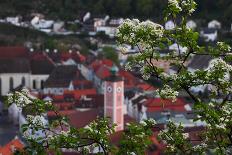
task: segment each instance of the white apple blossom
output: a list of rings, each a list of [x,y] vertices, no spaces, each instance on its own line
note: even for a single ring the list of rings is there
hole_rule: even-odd
[[[217,42],[217,45],[221,51],[222,50],[229,52],[231,51],[231,46],[228,45],[223,42]]]
[[[155,23],[149,20],[148,20],[144,22],[142,22],[139,24],[137,30],[138,28],[138,32],[139,30],[146,31],[150,32],[150,35],[155,35],[159,37],[162,37],[163,35],[164,29],[162,25]]]
[[[196,3],[194,1],[190,0],[183,0],[181,3],[182,8],[186,10],[185,11],[189,12],[187,13],[191,15],[195,10]]]
[[[179,92],[174,90],[168,85],[164,85],[162,89],[160,90],[158,89],[157,91],[159,95],[163,98],[167,99],[171,99],[173,103],[174,102],[176,101],[176,99],[177,95],[178,97]]]
[[[182,9],[179,4],[178,0],[168,0],[168,6],[174,8],[179,11],[182,11]]]
[[[128,71],[132,71],[132,64],[129,62],[127,62],[125,66],[125,70]]]
[[[216,58],[218,59],[213,59],[210,63],[208,69],[208,71],[212,71],[211,72],[216,70],[217,69],[221,70],[221,69],[227,72],[231,72],[232,70],[232,66],[228,64],[221,58]]]
[[[27,115],[27,116],[26,120],[30,123],[34,125],[39,126],[41,127],[46,126],[47,123],[46,122],[45,118],[43,116],[37,115],[35,116],[31,115]]]
[[[157,123],[154,119],[150,118],[151,119],[146,120],[153,125],[157,124]]]

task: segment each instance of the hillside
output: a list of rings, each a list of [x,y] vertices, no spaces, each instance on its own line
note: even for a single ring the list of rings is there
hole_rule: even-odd
[[[37,13],[37,12],[45,14],[49,18],[55,19],[70,20],[77,19],[79,16],[88,11],[92,12],[95,15],[99,15],[108,14],[112,16],[119,17],[129,17],[152,18],[157,20],[161,19],[161,13],[167,1],[163,0],[93,0],[38,0],[34,1],[30,0],[0,0],[0,17],[4,17],[12,15],[17,15],[19,14],[26,18],[30,16],[31,13]],[[213,19],[215,18],[220,20],[228,25],[229,25],[232,20],[232,0],[196,0],[198,4],[198,9],[195,13],[194,18],[203,18],[207,20]]]

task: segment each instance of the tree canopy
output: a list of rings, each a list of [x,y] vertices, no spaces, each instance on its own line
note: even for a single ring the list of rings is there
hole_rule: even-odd
[[[78,18],[80,14],[90,12],[97,16],[107,14],[111,16],[128,18],[131,17],[137,17],[145,19],[149,18],[151,19],[162,20],[162,12],[168,2],[164,0],[95,0],[94,2],[91,0],[40,0],[34,1],[26,0],[22,1],[18,0],[11,0],[9,1],[5,0],[0,1],[0,16],[4,17],[12,15],[22,15],[27,17],[31,13],[38,12],[46,15],[50,18],[56,19],[58,18],[64,20],[74,20]],[[203,19],[209,20],[214,19],[219,19],[223,22],[228,24],[227,22],[232,20],[230,13],[231,12],[232,2],[228,0],[197,0],[198,7],[193,17]]]

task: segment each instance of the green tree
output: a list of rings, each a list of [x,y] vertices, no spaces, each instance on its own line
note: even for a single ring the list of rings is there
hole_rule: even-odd
[[[140,66],[140,70],[145,80],[152,78],[158,79],[163,82],[163,86],[155,92],[161,97],[172,100],[174,105],[180,91],[185,91],[191,98],[194,103],[194,113],[197,116],[194,121],[205,121],[206,127],[202,134],[198,145],[194,144],[184,132],[183,126],[170,121],[167,125],[166,129],[160,132],[159,137],[167,143],[166,149],[167,153],[188,155],[199,154],[205,154],[210,151],[214,154],[218,154],[223,155],[232,153],[232,103],[231,99],[232,91],[232,83],[231,79],[232,67],[230,64],[232,60],[231,51],[231,47],[223,42],[219,42],[213,47],[198,46],[199,33],[186,27],[186,21],[196,8],[196,3],[192,0],[168,0],[168,5],[165,11],[164,21],[172,19],[177,24],[174,30],[165,30],[162,25],[149,21],[141,22],[138,20],[126,20],[119,28],[117,38],[119,44],[128,44],[138,47],[139,52],[131,56],[126,68],[133,71],[134,67]],[[32,98],[28,94],[26,90],[7,95],[9,104],[15,103],[25,111],[31,112],[27,117],[27,123],[22,126],[22,130],[29,146],[24,149],[29,154],[44,154],[51,150],[58,153],[64,148],[73,149],[81,153],[88,153],[87,145],[101,148],[103,154],[139,154],[143,154],[149,145],[149,138],[152,134],[151,128],[154,127],[154,121],[147,120],[140,124],[129,124],[120,143],[122,147],[117,150],[109,143],[109,135],[114,132],[114,128],[109,125],[108,119],[98,119],[89,124],[86,128],[77,129],[70,126],[65,118],[61,117],[51,103]],[[214,58],[210,63],[208,68],[204,70],[200,69],[193,71],[188,70],[185,62],[195,55],[207,55]],[[171,67],[178,68],[173,74],[165,73],[164,68],[156,66],[152,63],[152,59],[167,61],[171,62]],[[188,48],[187,52],[182,52],[178,49],[171,52],[164,56],[160,54],[160,50],[164,50],[169,45],[174,43]],[[57,119],[44,124],[43,117],[47,110],[53,110],[57,115]],[[198,86],[204,86],[208,87],[208,93],[206,97],[192,92],[191,89]],[[37,131],[42,131],[44,136],[35,136]],[[53,130],[58,128],[62,130]]]
[[[157,91],[160,97],[172,100],[174,105],[180,91],[185,91],[191,98],[194,103],[194,113],[197,116],[194,121],[202,121],[206,123],[206,127],[202,134],[198,146],[184,133],[184,129],[181,124],[177,125],[173,122],[169,122],[166,129],[160,132],[160,138],[167,143],[166,149],[167,153],[180,154],[206,154],[209,150],[214,154],[218,154],[223,155],[232,153],[232,103],[230,99],[232,94],[232,84],[231,79],[232,67],[230,64],[232,59],[231,54],[231,47],[223,42],[219,42],[213,47],[208,46],[208,47],[198,45],[199,34],[186,27],[186,21],[196,8],[196,3],[192,0],[168,0],[168,5],[164,17],[165,21],[170,19],[177,23],[176,28],[172,30],[165,30],[162,25],[149,21],[141,22],[138,20],[127,20],[119,27],[118,40],[120,44],[128,44],[139,47],[139,52],[132,56],[126,67],[129,70],[133,70],[134,66],[139,67],[144,79],[154,78],[162,81],[164,86]],[[200,69],[193,71],[189,70],[185,62],[195,55],[203,56],[207,55],[214,58],[210,63],[207,69]],[[177,68],[175,72],[170,74],[165,72],[164,68],[156,66],[152,63],[152,59],[167,61],[171,62],[171,66]],[[188,49],[186,52],[181,53],[179,49],[175,50],[164,56],[160,56],[159,51],[166,49],[166,46],[175,43]],[[199,86],[205,86],[208,90],[207,97],[192,92],[191,89]],[[206,2],[211,3],[211,1]]]
[[[122,17],[122,16],[126,16],[130,13],[131,7],[131,2],[133,1],[129,0],[116,0],[115,3],[114,7],[112,9],[112,15]]]
[[[118,55],[118,54],[114,48],[112,47],[107,46],[102,48],[102,53],[105,58],[112,60],[115,64],[119,64]]]
[[[136,10],[138,14],[139,15],[143,17],[145,17],[152,16],[153,10],[154,12],[153,8],[153,4],[154,4],[153,0],[137,0],[136,6]]]
[[[31,98],[26,89],[24,89],[20,92],[16,92],[8,95],[8,103],[10,104],[15,103],[18,107],[22,108],[24,113],[27,113],[26,123],[21,126],[21,130],[23,135],[27,142],[27,147],[23,150],[18,151],[17,154],[21,154],[25,155],[29,154],[44,155],[51,151],[56,154],[60,154],[62,153],[61,149],[72,149],[82,154],[88,154],[92,152],[91,148],[100,148],[100,154],[108,155],[110,152],[119,155],[130,154],[133,152],[137,154],[143,154],[150,143],[149,137],[152,135],[151,127],[155,125],[153,120],[147,120],[142,123],[144,124],[137,124],[133,123],[127,125],[126,133],[124,133],[121,141],[121,145],[131,147],[128,149],[124,146],[122,150],[120,149],[116,149],[110,142],[109,136],[114,133],[115,124],[110,124],[109,118],[99,118],[90,123],[87,127],[83,128],[75,128],[69,125],[66,118],[61,116],[57,110],[52,104],[51,102],[47,102],[42,100]],[[48,123],[44,120],[44,114],[49,110],[54,111],[56,118]],[[37,135],[38,130],[41,134]]]

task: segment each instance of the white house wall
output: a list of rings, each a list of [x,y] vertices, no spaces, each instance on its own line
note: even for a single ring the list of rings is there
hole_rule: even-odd
[[[14,88],[22,84],[22,78],[25,77],[25,85],[26,87],[30,87],[30,74],[28,73],[6,73],[8,74],[4,73],[6,74],[0,74],[1,82],[1,93],[2,95],[6,95],[9,91],[10,89],[10,79],[12,76],[13,80],[13,88]]]
[[[33,89],[33,82],[35,79],[36,87],[35,89],[41,89],[41,82],[44,81],[44,82],[48,79],[49,75],[31,75],[30,82],[30,87],[29,88]]]

